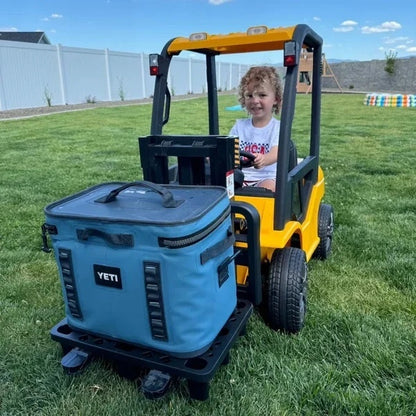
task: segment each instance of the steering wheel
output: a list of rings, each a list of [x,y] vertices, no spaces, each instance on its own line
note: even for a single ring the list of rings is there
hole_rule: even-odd
[[[242,168],[246,168],[251,167],[254,165],[255,155],[249,152],[244,151],[240,151],[240,164]]]

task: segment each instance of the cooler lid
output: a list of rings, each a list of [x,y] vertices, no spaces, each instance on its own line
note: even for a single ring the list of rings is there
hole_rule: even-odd
[[[158,224],[162,225],[186,223],[194,221],[202,217],[208,212],[218,205],[219,213],[228,207],[229,203],[226,188],[216,186],[160,185],[145,181],[137,182],[115,182],[100,184],[50,204],[45,209],[45,213],[50,216],[70,218],[78,218],[109,221]]]

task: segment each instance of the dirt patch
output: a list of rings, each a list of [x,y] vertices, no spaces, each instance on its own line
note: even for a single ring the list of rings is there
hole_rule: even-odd
[[[113,107],[144,104],[151,103],[152,99],[143,99],[141,100],[117,101],[106,102],[86,103],[67,105],[62,105],[31,108],[0,111],[0,120],[13,119],[18,119],[27,118],[65,112],[87,110],[103,107]]]
[[[151,98],[147,98],[145,99],[117,101],[105,101],[93,103],[86,103],[66,105],[60,105],[31,108],[0,111],[0,121],[14,119],[21,119],[72,111],[88,110],[103,107],[113,107],[137,105],[152,103],[153,99]],[[179,101],[193,99],[202,97],[206,97],[206,94],[188,94],[186,95],[180,95],[171,97],[172,101]],[[236,94],[235,90],[219,92],[218,95],[223,95]]]

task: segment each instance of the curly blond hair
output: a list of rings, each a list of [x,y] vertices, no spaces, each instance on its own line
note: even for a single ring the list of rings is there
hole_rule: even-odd
[[[245,99],[244,94],[247,89],[249,84],[253,82],[257,85],[260,85],[266,82],[271,85],[275,92],[275,97],[277,102],[274,106],[274,112],[277,116],[281,110],[282,96],[282,89],[281,80],[279,75],[274,67],[268,66],[257,66],[255,67],[251,67],[247,72],[242,78],[239,85],[239,101],[243,108],[245,107]]]

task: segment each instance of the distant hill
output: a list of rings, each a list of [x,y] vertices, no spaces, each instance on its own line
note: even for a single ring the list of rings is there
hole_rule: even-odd
[[[332,59],[327,59],[327,63],[331,65],[332,64],[344,63],[359,62],[366,62],[352,59],[344,59],[330,58]],[[277,67],[283,67],[283,63],[281,62],[277,62],[279,63],[271,63],[273,64],[267,63],[262,64],[268,66],[269,65]],[[396,58],[399,59],[411,59],[416,57],[416,56],[412,55],[409,56],[401,57]],[[382,58],[378,59],[374,59],[377,60],[385,60]]]
[[[334,63],[333,64],[345,62],[354,62],[357,60],[347,59],[338,59],[334,58],[332,59],[327,59],[327,62],[330,64]]]
[[[330,65],[332,63],[334,64],[344,62],[359,62],[359,60],[347,59],[327,59],[327,61]],[[415,58],[415,56],[409,55],[410,56],[398,57],[395,59],[408,59]],[[372,59],[375,60],[385,60],[385,58],[379,58],[377,59]],[[363,62],[362,60],[361,62]]]

